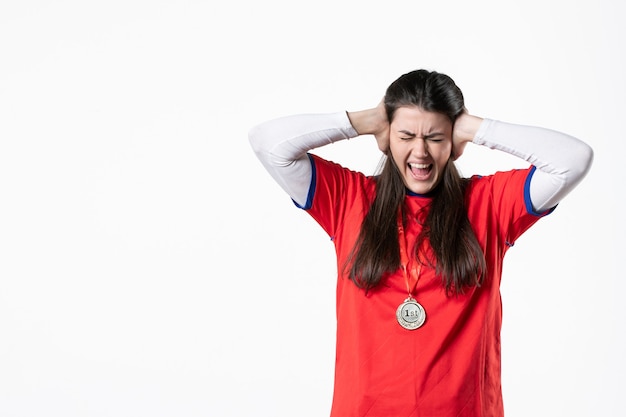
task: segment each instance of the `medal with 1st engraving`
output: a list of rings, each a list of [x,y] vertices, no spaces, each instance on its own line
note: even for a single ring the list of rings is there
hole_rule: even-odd
[[[405,329],[412,330],[419,328],[424,324],[426,317],[425,311],[421,304],[419,304],[416,300],[409,296],[398,308],[396,312],[396,317],[399,324]]]

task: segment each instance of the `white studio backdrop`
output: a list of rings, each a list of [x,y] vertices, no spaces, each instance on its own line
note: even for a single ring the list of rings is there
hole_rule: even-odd
[[[503,280],[503,389],[507,416],[624,416],[623,390],[626,308],[620,300],[626,288],[622,271],[624,220],[619,202],[624,186],[625,38],[625,5],[614,1],[393,1],[369,4],[360,1],[270,2],[160,1],[3,1],[0,5],[0,417],[171,416],[324,416],[330,408],[334,359],[334,254],[330,241],[310,217],[295,208],[254,157],[246,139],[248,128],[267,119],[294,113],[356,110],[377,104],[389,82],[410,69],[425,68],[448,73],[463,90],[469,111],[480,116],[561,130],[587,141],[595,150],[595,163],[587,178],[555,211],[521,238],[507,256]],[[380,158],[372,138],[362,138],[320,149],[319,154],[371,174]],[[484,173],[526,165],[512,157],[472,146],[458,162],[463,174]]]

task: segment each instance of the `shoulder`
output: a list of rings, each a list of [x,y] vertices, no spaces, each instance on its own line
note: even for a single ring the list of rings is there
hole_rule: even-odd
[[[488,191],[492,192],[497,191],[504,193],[511,193],[516,194],[524,189],[532,177],[532,175],[535,170],[535,166],[531,166],[523,169],[514,169],[506,171],[499,171],[489,175],[475,175],[466,179],[467,183],[467,194],[471,195],[477,193]]]
[[[528,215],[532,217],[541,217],[551,212],[551,210],[539,213],[534,211],[531,201],[529,192],[531,179],[536,168],[533,166],[523,169],[515,169],[507,171],[500,171],[490,175],[483,176],[477,175],[468,179],[466,191],[466,201],[468,212],[472,214],[481,213],[489,213],[499,216],[518,218]]]
[[[353,170],[335,162],[327,160],[319,156],[313,154],[309,154],[314,173],[315,179],[324,181],[325,178],[330,179],[331,182],[344,187],[349,186],[355,186],[364,188],[368,190],[374,190],[377,177],[365,174],[359,171]]]

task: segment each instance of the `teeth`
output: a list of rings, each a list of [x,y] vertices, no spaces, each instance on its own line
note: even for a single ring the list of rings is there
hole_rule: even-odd
[[[409,166],[413,168],[422,169],[427,169],[429,166],[429,164],[423,164],[413,163],[409,163]]]

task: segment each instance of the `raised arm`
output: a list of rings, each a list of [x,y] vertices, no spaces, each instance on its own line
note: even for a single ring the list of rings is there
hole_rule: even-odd
[[[249,140],[254,151],[266,169],[295,202],[301,206],[305,204],[311,182],[312,168],[307,154],[309,150],[342,140],[352,138],[360,135],[352,126],[346,112],[323,114],[305,114],[289,116],[268,121],[252,128],[249,132]]]
[[[563,133],[539,127],[519,125],[481,118],[466,113],[458,117],[454,127],[453,138],[456,157],[460,156],[465,145],[470,142],[509,153],[525,160],[537,168],[531,180],[530,187],[530,198],[534,209],[539,212],[552,208],[562,200],[584,177],[590,168],[593,160],[593,151],[590,146],[578,139]]]

